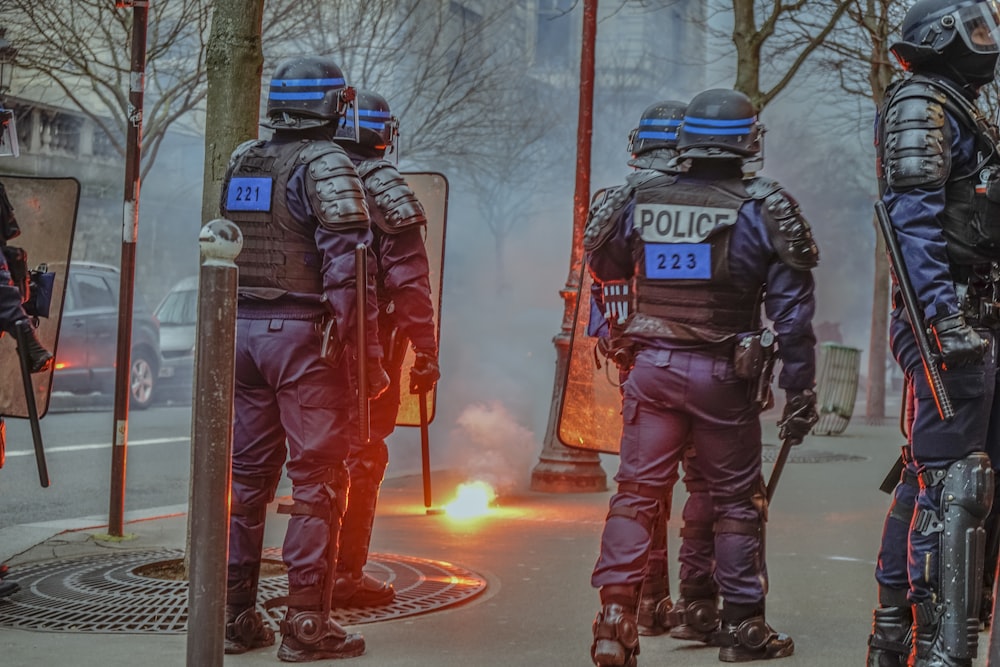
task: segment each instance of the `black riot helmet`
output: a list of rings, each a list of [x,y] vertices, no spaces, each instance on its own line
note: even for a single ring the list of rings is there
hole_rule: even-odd
[[[635,157],[655,149],[668,149],[677,150],[677,131],[685,114],[686,103],[674,100],[666,100],[655,103],[644,110],[640,118],[638,126],[629,133],[629,152]]]
[[[682,158],[706,158],[743,159],[758,155],[761,151],[762,129],[758,122],[756,110],[749,97],[741,92],[729,89],[710,89],[698,94],[688,103],[678,135],[678,149]]]
[[[384,97],[371,91],[359,90],[355,104],[357,110],[358,126],[358,144],[369,148],[381,154],[392,153],[398,136],[398,121],[392,114],[388,103]],[[335,138],[353,141],[353,134],[350,128],[339,128]]]
[[[907,12],[902,23],[901,40],[891,45],[891,51],[907,71],[932,71],[955,76],[964,84],[983,85],[993,80],[1000,48],[997,43],[1000,32],[1000,16],[995,0],[918,0]]]
[[[343,117],[355,94],[354,89],[348,86],[342,70],[331,58],[323,56],[302,56],[283,60],[276,67],[269,84],[266,114],[269,120],[263,125],[276,129],[305,129],[335,123]]]

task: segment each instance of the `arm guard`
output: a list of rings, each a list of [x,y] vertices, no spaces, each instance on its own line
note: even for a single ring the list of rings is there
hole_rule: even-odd
[[[944,185],[951,170],[951,152],[949,139],[946,135],[947,122],[945,111],[947,97],[943,91],[921,81],[912,81],[901,86],[889,99],[884,108],[881,120],[883,125],[881,153],[881,163],[887,185],[894,190],[901,191],[917,188],[935,189]]]
[[[363,186],[351,161],[343,149],[333,143],[323,142],[312,142],[300,153],[300,160],[306,164],[309,177],[307,184],[316,216],[321,226],[330,229],[367,228],[369,224],[369,214]]]
[[[372,196],[382,213],[381,218],[373,215],[373,220],[383,232],[390,234],[398,233],[413,225],[425,225],[427,221],[424,209],[415,194],[395,166],[385,160],[365,161],[358,165],[357,171],[363,182],[365,187]]]
[[[795,270],[810,270],[818,264],[819,252],[811,233],[810,225],[801,214],[798,204],[792,196],[782,189],[777,182],[759,176],[746,182],[747,193],[753,198],[763,202],[762,211],[764,223],[771,242],[781,261]]]

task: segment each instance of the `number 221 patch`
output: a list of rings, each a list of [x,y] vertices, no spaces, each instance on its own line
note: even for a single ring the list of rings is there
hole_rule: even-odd
[[[690,244],[686,243],[678,244],[666,244],[646,243],[645,248],[645,272],[647,278],[660,279],[711,279],[711,244],[704,243]]]
[[[233,177],[228,186],[226,205],[227,210],[234,211],[261,211],[266,212],[271,210],[271,198],[272,182],[271,178],[251,177]]]

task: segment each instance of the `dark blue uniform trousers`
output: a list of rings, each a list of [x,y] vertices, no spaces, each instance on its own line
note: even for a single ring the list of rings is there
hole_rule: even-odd
[[[349,355],[343,354],[337,367],[318,358],[321,344],[318,324],[310,321],[273,319],[237,319],[234,413],[232,502],[255,507],[272,500],[287,455],[287,474],[293,485],[293,501],[333,512],[334,494],[347,492],[331,483],[332,472],[343,468],[348,451],[358,437],[354,415],[355,398],[348,371]],[[291,589],[321,585],[326,574],[329,525],[322,517],[294,514],[289,519],[282,552]],[[230,521],[229,574],[230,585],[253,572],[260,560],[265,525],[234,514]],[[247,478],[262,481],[255,485],[241,481]]]
[[[668,488],[690,438],[700,471],[709,486],[715,522],[762,526],[761,517],[751,498],[761,479],[761,430],[758,410],[750,403],[748,382],[735,376],[731,359],[702,352],[645,348],[638,353],[635,365],[624,387],[622,437],[619,469],[615,477],[620,489],[612,496],[601,542],[601,551],[592,576],[592,585],[598,588],[609,585],[641,586],[650,548],[650,521],[659,510],[659,502],[651,491]],[[715,577],[721,596],[730,603],[751,605],[763,602],[766,589],[760,530],[755,535],[717,530],[715,536]]]

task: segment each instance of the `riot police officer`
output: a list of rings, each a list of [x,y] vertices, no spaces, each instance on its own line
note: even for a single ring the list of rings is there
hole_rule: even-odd
[[[622,332],[637,348],[634,365],[624,386],[623,425],[617,492],[612,496],[591,584],[600,589],[601,607],[593,626],[592,658],[597,666],[636,666],[639,649],[636,615],[653,530],[674,471],[690,439],[711,495],[715,559],[714,581],[722,599],[719,660],[733,662],[784,657],[794,652],[792,639],[771,629],[764,618],[765,576],[762,547],[764,492],[762,487],[760,406],[751,394],[758,378],[738,376],[734,362],[741,340],[761,332],[761,305],[774,323],[783,363],[778,385],[787,391],[780,435],[800,440],[815,424],[814,287],[811,271],[818,259],[816,245],[795,201],[777,183],[763,178],[743,179],[742,162],[759,153],[760,130],[752,102],[738,91],[715,89],[702,92],[688,104],[678,135],[678,150],[687,170],[670,180],[653,180],[636,188],[621,219],[611,219],[584,232],[589,265],[596,282],[632,281],[636,306]]]
[[[689,494],[683,510],[684,522],[681,548],[680,596],[675,604],[671,597],[667,529],[672,507],[673,489],[677,479],[676,470],[665,494],[663,510],[655,523],[638,610],[637,622],[639,635],[654,636],[669,631],[673,638],[710,642],[719,623],[717,604],[706,605],[705,601],[717,598],[712,573],[714,565],[713,538],[711,531],[711,502],[707,485],[697,469],[697,456],[692,448],[687,448],[682,462],[685,487]],[[628,176],[624,185],[619,188],[604,191],[593,204],[588,224],[593,231],[601,225],[598,218],[621,215],[637,186],[653,179],[662,179],[665,184],[677,171],[677,132],[684,116],[686,103],[674,100],[662,100],[647,107],[642,113],[637,127],[630,131],[628,149],[631,155],[628,164],[637,170]],[[627,377],[632,359],[631,345],[623,336],[618,322],[631,306],[629,287],[609,282],[609,301],[620,300],[606,311],[602,284],[593,283],[589,335],[598,337],[598,348],[610,361],[618,363],[621,378]],[[689,623],[686,612],[688,600],[698,600]],[[617,296],[624,293],[627,298],[622,300]]]
[[[410,376],[410,390],[415,393],[430,391],[440,376],[437,361],[436,327],[429,280],[429,265],[423,237],[427,222],[423,207],[387,154],[397,154],[398,122],[384,97],[373,92],[360,90],[357,96],[358,129],[356,138],[350,130],[339,130],[336,141],[347,153],[364,185],[372,224],[372,247],[376,260],[376,286],[379,310],[379,336],[383,350],[384,365],[390,377],[389,389],[370,404],[370,443],[357,442],[347,458],[351,482],[348,507],[343,519],[334,596],[335,604],[345,607],[368,607],[391,603],[396,595],[392,585],[378,580],[363,571],[368,555],[379,490],[388,462],[388,449],[384,440],[394,431],[400,404],[400,378],[404,356],[409,344],[414,344],[415,360]]]
[[[995,230],[1000,208],[1000,158],[995,127],[986,122],[976,103],[980,88],[994,80],[998,54],[998,20],[994,3],[983,0],[918,0],[907,12],[901,27],[901,39],[890,48],[909,75],[888,88],[876,125],[877,166],[880,194],[905,261],[906,275],[920,312],[907,314],[897,298],[890,326],[890,346],[913,391],[914,410],[904,470],[884,526],[876,572],[879,606],[875,610],[867,661],[870,667],[909,665],[918,667],[971,665],[976,656],[983,550],[987,537],[984,525],[993,503],[1000,444],[996,384],[997,285],[1000,235]],[[945,421],[939,414],[933,390],[926,377],[913,326],[933,332],[943,383],[955,410],[954,417]]]
[[[374,284],[368,285],[367,312],[356,313],[355,247],[372,241],[364,189],[348,156],[332,139],[354,94],[338,65],[328,57],[308,56],[287,59],[278,64],[269,83],[266,126],[274,130],[271,140],[245,142],[234,151],[222,192],[221,212],[241,228],[245,245],[236,260],[239,270],[235,381],[231,511],[226,614],[226,653],[237,653],[272,644],[275,639],[255,609],[267,503],[273,500],[287,454],[293,504],[278,509],[290,516],[281,555],[288,569],[288,596],[267,603],[287,605],[278,659],[291,662],[353,657],[365,652],[362,635],[347,632],[329,616],[341,521],[346,504],[349,481],[345,460],[358,435],[352,411],[357,405],[351,378],[350,348],[368,358],[369,396],[375,397],[389,382],[380,364]],[[356,317],[367,317],[368,341],[356,341]],[[323,342],[327,330],[336,340]]]

